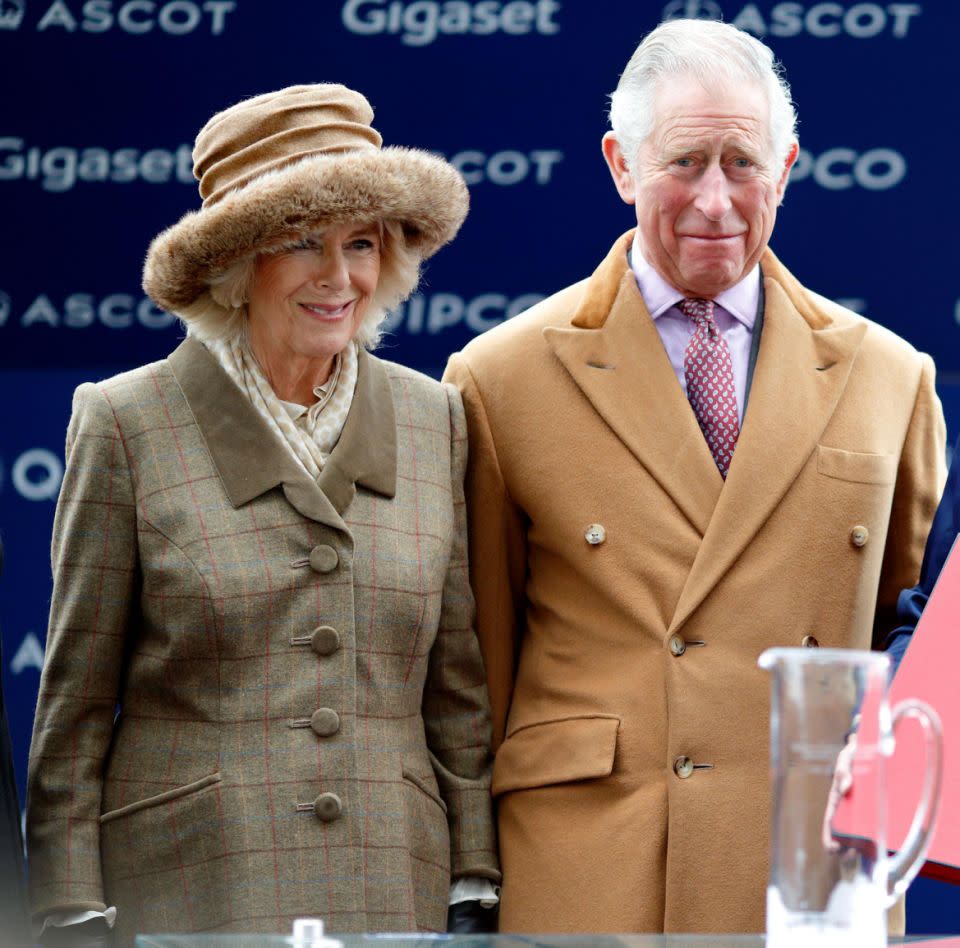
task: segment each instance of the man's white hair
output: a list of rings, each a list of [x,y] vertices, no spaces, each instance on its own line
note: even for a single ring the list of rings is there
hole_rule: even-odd
[[[796,140],[796,115],[782,67],[768,47],[750,35],[728,24],[703,20],[675,20],[661,24],[644,38],[629,61],[611,98],[610,122],[628,165],[632,167],[639,148],[652,131],[655,118],[655,95],[661,83],[679,76],[691,76],[708,90],[725,80],[737,84],[748,82],[763,89],[769,104],[769,136],[776,161],[785,161],[792,145]]]

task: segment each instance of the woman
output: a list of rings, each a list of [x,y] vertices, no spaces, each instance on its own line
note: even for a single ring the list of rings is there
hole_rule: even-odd
[[[366,99],[340,85],[296,86],[242,102],[213,117],[197,137],[193,158],[204,204],[154,240],[145,263],[144,287],[158,304],[181,315],[189,335],[168,359],[77,390],[67,441],[67,466],[54,529],[51,621],[30,761],[28,820],[34,921],[77,922],[116,907],[116,940],[127,944],[136,932],[289,932],[294,917],[323,917],[330,931],[444,929],[451,875],[477,890],[498,880],[488,795],[488,714],[465,565],[463,412],[455,390],[368,354],[386,310],[413,292],[420,262],[456,235],[469,202],[463,180],[445,161],[422,152],[381,146]]]

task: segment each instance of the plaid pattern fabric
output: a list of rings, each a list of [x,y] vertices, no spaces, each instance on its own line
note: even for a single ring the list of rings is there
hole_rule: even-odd
[[[202,346],[188,339],[169,359],[77,391],[67,442],[67,467],[54,527],[51,623],[30,759],[28,817],[33,912],[117,905],[120,943],[140,932],[215,931],[288,932],[295,916],[323,916],[330,931],[443,929],[450,873],[498,879],[488,791],[489,720],[467,576],[462,485],[466,447],[462,406],[453,389],[362,353],[354,405],[319,483],[309,478]]]

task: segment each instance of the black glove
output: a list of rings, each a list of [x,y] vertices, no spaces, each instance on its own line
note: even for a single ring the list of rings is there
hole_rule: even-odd
[[[49,924],[37,941],[45,948],[112,948],[114,943],[112,933],[104,919],[96,918],[82,923],[58,927]]]
[[[475,933],[493,933],[497,931],[498,909],[496,905],[489,908],[484,907],[479,900],[469,900],[456,903],[448,907],[447,926],[447,933],[453,933],[470,934]]]

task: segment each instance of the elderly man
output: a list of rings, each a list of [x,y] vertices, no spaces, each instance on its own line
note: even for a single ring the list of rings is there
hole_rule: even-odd
[[[931,360],[882,328],[804,288],[766,246],[798,147],[789,95],[768,47],[727,25],[683,20],[659,26],[638,47],[615,92],[603,151],[619,194],[636,209],[637,229],[620,237],[592,275],[471,343],[450,361],[447,375],[464,393],[470,435],[468,486],[472,570],[498,748],[494,772],[503,870],[501,929],[535,931],[755,931],[763,929],[769,822],[768,683],[756,660],[769,645],[872,648],[889,631],[899,589],[914,584],[943,475],[944,429]]]

